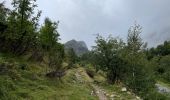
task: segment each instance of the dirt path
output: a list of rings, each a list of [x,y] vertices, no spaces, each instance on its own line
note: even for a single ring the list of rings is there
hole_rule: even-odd
[[[101,89],[97,86],[93,84],[91,85],[94,89],[96,94],[99,98],[99,100],[107,100],[107,98],[103,90]]]
[[[126,90],[126,91],[123,90],[122,92],[123,87],[115,86],[114,85],[115,90],[110,89],[110,90],[108,89],[107,91],[107,88],[103,89],[105,88],[94,83],[94,79],[90,77],[89,77],[84,68],[77,68],[77,69],[74,74],[75,74],[76,80],[78,82],[81,84],[85,84],[89,86],[90,86],[91,90],[89,94],[91,94],[91,96],[97,96],[99,100],[115,100],[113,99],[122,100],[141,100],[140,97],[139,97],[132,93]]]
[[[93,91],[95,95],[97,95],[99,99],[100,100],[108,100],[104,92],[104,90],[103,90],[98,86],[93,84],[90,80],[86,80],[82,77],[85,77],[83,76],[90,77],[86,74],[87,73],[82,70],[78,70],[75,74],[75,75],[77,79],[80,83],[88,82],[90,84],[94,91]]]

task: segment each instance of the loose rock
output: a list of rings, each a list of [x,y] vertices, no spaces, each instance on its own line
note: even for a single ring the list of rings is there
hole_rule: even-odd
[[[109,94],[106,94],[106,96],[109,96]]]
[[[126,87],[124,87],[120,90],[123,92],[126,92],[127,91]]]
[[[136,99],[141,100],[140,97],[136,96]]]
[[[132,93],[128,91],[127,94],[131,95],[130,94]]]
[[[109,98],[112,98],[116,95],[113,94],[109,96],[111,97]]]
[[[97,94],[99,94],[99,91],[96,91]]]

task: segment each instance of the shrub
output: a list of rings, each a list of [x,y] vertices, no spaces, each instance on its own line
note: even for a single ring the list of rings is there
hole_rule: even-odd
[[[162,94],[157,92],[158,91],[154,90],[152,91],[147,92],[149,93],[145,93],[145,95],[143,99],[146,100],[170,100],[170,98],[169,98]]]

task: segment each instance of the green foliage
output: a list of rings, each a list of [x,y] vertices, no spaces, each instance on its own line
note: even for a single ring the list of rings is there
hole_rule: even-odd
[[[4,2],[1,2],[0,5],[0,22],[2,23],[6,23],[7,17],[8,13],[9,15],[10,10],[4,6]]]
[[[142,32],[142,28],[139,24],[138,26],[135,22],[135,25],[131,27],[128,31],[128,35],[127,40],[128,49],[133,53],[138,51],[141,50],[141,46],[143,45],[142,40],[140,37],[140,33]]]
[[[54,22],[53,22],[48,18],[46,18],[44,22],[44,25],[41,27],[39,36],[40,46],[42,49],[42,50],[48,58],[48,64],[51,69],[52,67],[52,70],[57,70],[61,69],[63,60],[64,58],[64,46],[62,44],[58,43],[59,37],[59,33],[57,31],[58,23]]]
[[[96,65],[97,61],[97,56],[95,55],[95,51],[90,51],[80,56],[80,62],[81,66],[84,66],[88,64],[92,64],[95,68],[97,73],[98,70],[99,72],[99,67]]]
[[[147,67],[151,65],[147,59],[145,54],[144,51],[146,46],[147,45],[143,43],[141,38],[140,37],[141,29],[142,29],[140,25],[135,24],[135,25],[130,28],[128,32],[127,45],[121,40],[115,39],[111,37],[109,37],[106,39],[100,36],[97,37],[96,44],[97,44],[94,48],[93,53],[94,51],[93,55],[95,55],[96,63],[99,67],[99,69],[104,71],[107,73],[107,77],[109,82],[117,82],[122,81],[124,84],[125,85],[135,93],[143,97],[145,97],[146,93],[152,89],[154,89],[155,81],[153,75],[153,73],[149,67]]]
[[[165,94],[158,93],[158,92],[154,90],[150,90],[143,98],[145,100],[169,100],[170,98],[164,95]]]
[[[123,48],[124,44],[122,40],[118,40],[113,38],[110,36],[106,39],[105,39],[102,37],[98,35],[97,38],[96,42],[97,46],[94,47],[94,54],[96,57],[96,66],[97,64],[100,68],[98,69],[100,69],[107,72],[108,81],[113,82],[120,80],[122,72],[123,63],[124,63],[122,59],[120,58],[119,54]]]
[[[169,68],[170,63],[168,62],[170,62],[169,58],[170,60],[170,56],[169,53],[170,55],[169,49],[170,51],[170,42],[166,41],[163,43],[165,44],[159,45],[155,48],[150,48],[152,49],[147,50],[147,56],[150,60],[152,63],[153,66],[154,64],[154,67],[152,67],[153,72],[154,70],[155,75],[158,79],[161,78],[159,79],[163,79],[167,81],[170,81],[170,76],[169,78],[170,74],[170,66]]]
[[[51,49],[48,53],[48,57],[49,61],[48,60],[49,63],[48,64],[51,69],[52,67],[52,70],[60,70],[62,67],[63,60],[64,58],[64,45],[58,43],[57,45],[56,43],[56,46],[52,48]]]
[[[6,31],[1,34],[0,35],[0,42],[1,40],[0,46],[2,47],[0,50],[4,52],[8,52],[12,53],[16,55],[20,55],[27,54],[31,52],[32,56],[31,55],[30,60],[41,61],[47,62],[50,68],[54,70],[60,69],[62,67],[62,63],[64,58],[64,47],[62,44],[58,43],[59,38],[59,34],[57,31],[58,26],[58,22],[53,22],[48,18],[45,19],[44,24],[40,29],[39,31],[38,27],[39,23],[38,25],[39,18],[41,14],[40,10],[36,15],[35,10],[37,6],[36,4],[36,0],[13,0],[12,5],[14,9],[8,13],[7,9],[5,8],[3,3],[0,4],[0,10],[2,11],[0,15],[5,18],[8,27],[7,27]],[[48,57],[47,61],[44,61],[44,57]]]
[[[170,54],[170,41],[165,41],[163,44],[159,45],[155,48],[151,48],[146,51],[146,52],[148,59],[151,59],[155,57],[156,56],[165,56]]]
[[[159,44],[155,50],[155,54],[157,55],[161,55],[164,56],[170,54],[170,41],[165,41],[164,44],[160,45]]]
[[[5,33],[1,34],[1,40],[3,40],[3,44],[0,45],[4,48],[0,48],[4,51],[7,52],[7,51],[12,52],[15,54],[20,55],[28,51],[36,44],[37,30],[38,22],[41,12],[38,12],[37,16],[34,16],[35,14],[34,10],[36,6],[35,3],[37,1],[33,0],[13,0],[13,2],[12,4],[14,8],[7,17],[7,23],[8,27]]]
[[[142,96],[145,96],[145,94],[142,94],[147,92],[151,89],[154,88],[155,82],[153,78],[153,75],[148,68],[149,62],[147,60],[143,50],[145,46],[143,43],[141,38],[140,37],[141,30],[141,26],[135,24],[130,30],[128,34],[127,44],[126,53],[125,51],[125,56],[124,60],[125,60],[127,64],[126,65],[126,73],[125,73],[127,77],[125,79],[125,84],[129,87],[136,93]]]
[[[0,59],[0,75],[1,73],[0,82],[0,99],[5,100],[25,99],[40,98],[34,95],[35,92],[39,96],[46,97],[50,95],[47,99],[56,98],[58,96],[64,97],[58,92],[67,92],[71,94],[67,94],[66,93],[68,99],[68,95],[73,99],[77,99],[76,95],[80,95],[79,91],[83,91],[86,87],[89,89],[85,89],[85,93],[89,93],[90,91],[89,87],[85,86],[80,86],[76,84],[71,84],[75,82],[71,82],[66,88],[66,90],[56,88],[57,85],[56,80],[49,80],[43,77],[45,73],[49,70],[53,72],[63,70],[62,64],[65,56],[66,62],[67,62],[71,68],[79,59],[76,55],[73,49],[69,49],[66,53],[64,50],[64,45],[58,42],[60,34],[57,32],[59,22],[52,22],[49,18],[45,18],[44,24],[38,29],[39,24],[38,23],[41,11],[35,14],[36,0],[13,0],[12,5],[14,10],[10,10],[4,6],[4,2],[0,3],[0,51],[17,56],[26,54],[30,53],[33,55],[29,59],[35,59],[42,62],[49,66],[46,68],[40,68],[40,67],[36,69],[35,66],[31,67],[26,61],[18,64],[18,66],[14,61],[16,60],[10,60],[6,63],[4,59]],[[110,36],[107,38],[98,35],[96,39],[96,46],[94,46],[93,50],[81,56],[80,58],[83,65],[91,64],[94,68],[90,68],[86,67],[87,74],[93,78],[95,77],[95,73],[94,67],[96,70],[96,72],[100,70],[105,73],[106,73],[108,82],[113,83],[121,81],[128,89],[142,97],[145,100],[163,100],[167,99],[165,96],[159,93],[155,89],[155,80],[154,78],[158,76],[160,78],[170,82],[170,41],[165,41],[164,44],[160,45],[155,48],[153,48],[146,50],[146,44],[143,43],[140,36],[142,29],[140,25],[135,24],[128,30],[127,44],[122,41],[121,39],[117,39]],[[69,76],[72,77],[69,81],[75,81],[76,77],[74,75],[75,71]],[[46,94],[46,90],[50,94]],[[41,69],[41,71],[37,70],[37,69]],[[84,97],[90,97],[88,95]],[[34,67],[36,70],[33,71]],[[73,94],[76,92],[77,94]]]
[[[7,20],[7,15],[9,14],[10,10],[4,6],[4,2],[1,3],[0,1],[0,48],[1,46],[0,52],[3,47],[4,37],[4,33],[7,28],[7,24],[6,26]]]
[[[73,65],[78,61],[78,58],[76,54],[73,49],[74,48],[71,48],[67,49],[65,53],[66,53],[65,57],[66,55],[66,61],[68,64],[69,69],[70,68],[74,66]]]
[[[52,22],[49,18],[45,18],[44,24],[45,25],[41,27],[40,31],[40,35],[39,36],[40,42],[42,46],[43,49],[47,51],[49,51],[52,47],[56,46],[57,43],[59,39],[59,33],[57,31],[58,23],[54,22]]]
[[[169,67],[170,63],[170,55],[165,56],[161,57],[160,62],[159,60],[159,65],[156,69],[157,72],[161,77],[162,78],[170,82],[170,65]]]
[[[34,62],[28,62],[28,61],[18,57],[14,57],[5,55],[6,54],[0,54],[0,62],[9,61],[9,65],[11,65],[12,59],[14,63],[15,61],[14,69],[16,74],[19,74],[20,78],[19,79],[17,78],[13,79],[14,73],[8,73],[12,75],[4,74],[5,75],[0,75],[0,100],[25,100],[29,99],[34,100],[45,100],[43,99],[52,100],[76,100],[83,99],[87,100],[88,99],[93,100],[97,100],[97,97],[95,96],[91,96],[90,93],[92,89],[91,88],[88,84],[81,84],[76,82],[76,83],[73,81],[77,81],[75,74],[77,71],[77,69],[69,69],[67,75],[62,78],[62,82],[55,78],[50,79],[46,77],[45,76],[46,71],[45,68],[50,69],[48,66],[39,64],[40,63]],[[28,66],[29,69],[22,70],[23,65],[24,66]],[[70,78],[73,77],[74,79]]]

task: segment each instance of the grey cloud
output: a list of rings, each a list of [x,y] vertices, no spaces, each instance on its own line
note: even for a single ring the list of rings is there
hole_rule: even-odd
[[[43,11],[41,21],[42,24],[44,17],[46,17],[47,16],[56,21],[60,21],[59,27],[59,31],[61,35],[62,42],[65,42],[72,39],[81,40],[85,41],[87,43],[88,47],[90,47],[95,44],[94,43],[95,37],[93,34],[99,33],[104,36],[108,36],[110,34],[115,37],[118,36],[123,39],[126,40],[128,28],[136,21],[143,27],[143,31],[142,36],[143,40],[148,43],[149,46],[154,46],[161,43],[165,40],[170,40],[170,0],[49,0],[38,0],[39,9]]]

